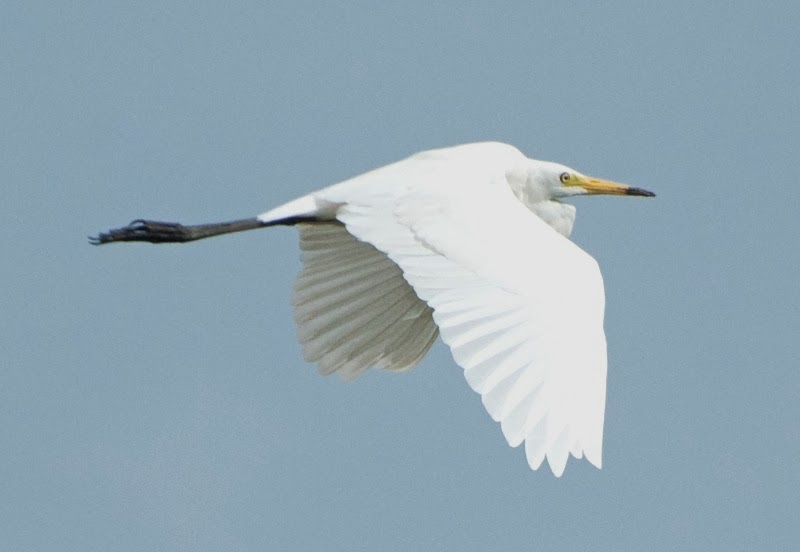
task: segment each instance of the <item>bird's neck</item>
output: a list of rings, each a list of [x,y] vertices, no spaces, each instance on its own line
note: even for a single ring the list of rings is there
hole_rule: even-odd
[[[554,200],[544,200],[536,202],[526,202],[526,206],[533,212],[558,232],[566,237],[570,236],[574,224],[576,213],[576,208],[572,205],[567,204]]]

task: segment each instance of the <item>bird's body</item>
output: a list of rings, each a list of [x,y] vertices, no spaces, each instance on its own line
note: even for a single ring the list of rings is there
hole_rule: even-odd
[[[477,143],[424,152],[296,199],[251,219],[217,226],[187,227],[146,221],[99,236],[98,241],[182,241],[261,226],[291,224],[299,227],[303,267],[294,287],[294,316],[306,359],[318,364],[322,373],[336,373],[351,380],[370,368],[405,370],[415,367],[440,334],[493,419],[501,423],[504,436],[513,447],[524,442],[529,465],[536,470],[546,456],[554,474],[562,475],[569,453],[600,467],[605,400],[606,344],[603,328],[604,294],[598,263],[569,240],[576,209],[558,199],[588,193],[653,195],[646,191],[586,177],[561,165],[529,159],[512,146],[496,143]]]
[[[408,158],[374,170],[299,198],[259,215],[261,221],[270,222],[295,216],[314,216],[331,220],[336,219],[336,204],[362,200],[366,193],[398,197],[413,189],[423,189],[458,182],[457,194],[468,198],[471,190],[491,183],[498,187],[506,187],[527,207],[560,233],[568,238],[574,224],[576,210],[574,206],[556,201],[542,187],[526,185],[529,178],[536,179],[541,168],[566,168],[555,164],[539,161],[531,168],[530,160],[516,148],[507,144],[492,142],[468,144],[418,153]],[[449,197],[452,190],[446,190]]]

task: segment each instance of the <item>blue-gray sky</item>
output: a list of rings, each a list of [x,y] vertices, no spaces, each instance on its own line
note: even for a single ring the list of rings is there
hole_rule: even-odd
[[[0,243],[3,247],[0,281],[0,532],[3,550],[667,550],[792,549],[800,545],[800,370],[798,155],[800,148],[800,16],[796,2],[411,2],[397,3],[227,2],[223,3],[7,2],[0,18]],[[196,223],[252,216],[276,204],[420,150],[488,139],[510,142],[532,157],[562,162],[586,173],[655,190],[658,198],[579,198],[575,241],[599,260],[606,281],[609,374],[603,470],[571,459],[563,478],[528,470],[522,450],[509,448],[442,343],[410,374],[371,373],[351,384],[318,376],[296,345],[290,309],[291,284],[299,266],[295,231],[277,228],[178,246],[124,245],[90,248],[84,236],[142,217]]]

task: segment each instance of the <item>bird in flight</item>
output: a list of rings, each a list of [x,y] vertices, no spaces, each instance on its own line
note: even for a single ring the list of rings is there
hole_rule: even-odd
[[[568,239],[575,221],[575,207],[560,200],[576,195],[603,194],[652,197],[653,192],[587,176],[560,164],[529,159],[513,146],[489,141],[426,151],[293,200],[252,218],[222,223],[194,225],[138,220],[90,239],[94,245],[137,240],[155,243],[192,241],[222,234],[278,225],[297,226],[303,267],[294,285],[293,304],[298,337],[307,361],[317,363],[322,374],[336,373],[350,381],[371,368],[402,371],[415,367],[440,335],[493,420],[500,423],[505,439],[513,448],[523,443],[530,468],[538,469],[545,458],[556,477],[563,473],[569,454],[601,468],[607,368],[606,341],[603,326],[605,301],[603,281],[596,261]]]

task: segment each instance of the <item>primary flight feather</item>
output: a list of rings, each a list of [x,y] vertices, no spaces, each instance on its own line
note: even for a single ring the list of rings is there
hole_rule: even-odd
[[[606,345],[603,327],[604,295],[602,278],[596,261],[569,240],[576,208],[559,200],[575,195],[598,194],[653,196],[652,192],[586,176],[562,165],[530,159],[512,146],[499,143],[477,143],[423,152],[297,199],[248,220],[192,226],[140,220],[92,239],[97,244],[121,241],[181,242],[265,226],[295,225],[299,228],[303,267],[295,283],[293,303],[298,336],[307,360],[317,363],[322,374],[337,373],[349,381],[372,367],[398,371],[413,369],[440,335],[493,419],[499,423],[510,446],[524,445],[529,466],[536,470],[546,457],[553,473],[560,477],[570,454],[601,467],[606,380]]]

